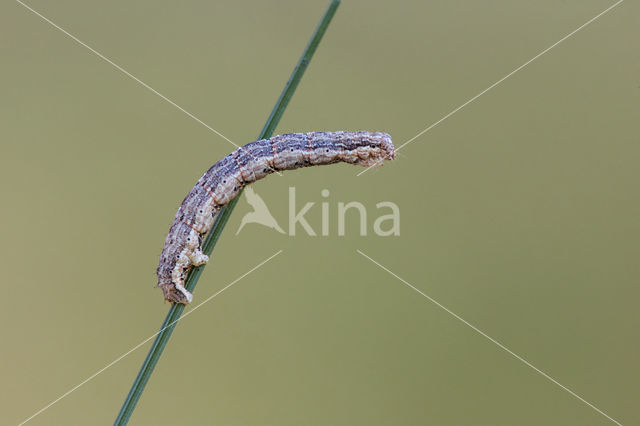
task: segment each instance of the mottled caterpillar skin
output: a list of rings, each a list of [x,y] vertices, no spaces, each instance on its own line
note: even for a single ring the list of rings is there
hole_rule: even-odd
[[[276,171],[341,162],[369,167],[395,158],[395,150],[390,136],[386,133],[372,132],[340,132],[318,132],[286,134],[252,142],[234,151],[213,165],[200,179],[187,195],[178,210],[165,241],[157,271],[158,285],[162,290],[167,301],[186,304],[192,301],[192,294],[184,288],[185,277],[192,265],[202,265],[210,259],[201,250],[202,236],[211,229],[216,213],[236,196],[243,187]]]

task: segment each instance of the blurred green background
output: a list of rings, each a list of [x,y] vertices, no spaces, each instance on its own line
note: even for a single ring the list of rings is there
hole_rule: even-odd
[[[639,312],[640,199],[639,194],[640,6],[628,0],[403,149],[394,163],[357,177],[358,168],[343,165],[294,171],[259,182],[254,187],[283,227],[288,223],[288,187],[296,186],[297,203],[317,202],[306,218],[319,231],[322,200],[330,203],[330,237],[287,236],[254,224],[235,234],[243,215],[252,209],[241,199],[194,294],[199,303],[281,248],[285,252],[184,319],[177,328],[133,416],[131,424],[150,425],[601,425],[611,422],[355,252],[360,249],[623,424],[640,424]],[[155,284],[154,272],[163,241],[178,204],[205,169],[235,148],[17,3],[8,0],[0,6],[1,217],[3,289],[0,407],[3,424],[17,424],[158,330],[168,308]],[[323,130],[376,130],[389,132],[399,145],[614,3],[600,0],[504,1],[343,1],[277,132]],[[97,2],[32,0],[29,5],[237,143],[254,140],[328,2],[271,1],[201,2]],[[149,347],[148,343],[32,420],[31,425],[112,423]],[[367,206],[369,231],[378,212],[374,203],[393,200],[401,209],[401,237],[359,236],[356,214],[348,216],[346,237],[337,237],[336,210],[338,201],[358,201]]]

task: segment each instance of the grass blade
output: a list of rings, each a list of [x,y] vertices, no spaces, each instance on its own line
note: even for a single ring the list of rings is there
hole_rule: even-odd
[[[122,426],[127,424],[144,389],[183,311],[185,306],[181,304],[173,304],[170,309],[148,354],[114,423],[118,426]],[[271,137],[281,118],[325,32],[339,5],[341,0],[333,0],[324,15],[285,86],[258,138],[262,139]],[[233,210],[241,196],[241,192],[219,212],[211,230],[207,235],[203,243],[203,251],[207,256],[211,254]],[[185,281],[185,286],[189,291],[193,291],[206,265],[192,268]]]

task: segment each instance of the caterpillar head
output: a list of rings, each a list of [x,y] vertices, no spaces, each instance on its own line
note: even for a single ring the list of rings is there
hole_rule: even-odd
[[[396,151],[391,138],[389,134],[383,133],[379,133],[380,137],[380,153],[383,160],[394,160],[396,156]]]
[[[396,155],[395,149],[389,134],[378,132],[366,134],[360,141],[360,145],[355,149],[356,157],[356,164],[366,167],[381,165],[384,160],[391,160],[395,159]]]

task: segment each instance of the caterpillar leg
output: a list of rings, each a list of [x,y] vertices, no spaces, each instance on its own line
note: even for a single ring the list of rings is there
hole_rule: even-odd
[[[193,252],[189,254],[189,258],[192,264],[196,266],[200,265],[205,264],[209,261],[209,257],[203,253],[200,249],[197,249],[193,251]]]
[[[165,299],[173,303],[180,303],[187,304],[192,302],[193,298],[192,294],[184,287],[185,271],[192,265],[198,266],[207,263],[210,258],[198,248],[189,250],[185,250],[180,256],[176,264],[172,273],[172,288],[166,290],[163,288],[165,295]]]
[[[193,295],[184,287],[183,283],[174,283],[175,287],[176,290],[179,291],[182,297],[181,297],[177,300],[174,302],[186,304],[191,303],[193,299]]]
[[[191,302],[193,297],[191,293],[187,290],[182,283],[175,284],[177,283],[169,282],[171,283],[164,283],[159,285],[163,291],[164,296],[165,300],[174,303],[178,303],[187,304]]]
[[[191,302],[193,298],[192,294],[184,287],[184,283],[185,271],[191,266],[190,251],[184,250],[179,256],[171,274],[172,283],[174,287],[169,295],[165,294],[165,298],[171,302],[187,304]]]
[[[198,232],[192,229],[189,233],[186,239],[186,243],[183,249],[177,258],[171,274],[171,283],[166,284],[163,288],[165,299],[173,303],[178,303],[187,304],[192,302],[194,296],[184,287],[186,273],[192,265],[198,266],[208,262],[209,257],[203,253],[200,247],[201,238]]]
[[[207,263],[210,258],[202,252],[201,247],[201,241],[202,239],[200,235],[196,230],[192,230],[187,238],[184,253],[188,258],[191,264],[198,266]]]

